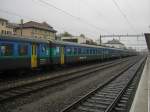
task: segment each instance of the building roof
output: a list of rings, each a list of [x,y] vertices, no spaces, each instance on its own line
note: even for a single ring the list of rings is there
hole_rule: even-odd
[[[19,27],[19,24],[15,23],[8,23],[7,26],[11,28],[15,28]]]
[[[109,41],[106,43],[104,44],[118,44],[125,45],[122,43],[118,40],[116,39],[112,39],[114,40]]]
[[[50,32],[55,32],[56,34],[57,31],[53,29],[54,28],[45,22],[41,23],[40,23],[32,21],[30,21],[25,23],[24,23],[22,27],[25,28],[35,28],[43,30],[52,31]],[[21,26],[17,27],[15,28],[21,28],[19,27]]]
[[[55,44],[64,45],[77,46],[81,46],[88,47],[99,48],[112,49],[122,51],[131,51],[127,49],[114,48],[107,46],[102,46],[94,45],[82,44],[70,42],[62,41],[55,40],[51,40],[52,43]]]
[[[8,20],[3,18],[0,18],[0,20],[8,22]]]

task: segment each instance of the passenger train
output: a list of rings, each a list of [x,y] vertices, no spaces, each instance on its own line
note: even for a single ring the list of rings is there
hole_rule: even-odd
[[[93,45],[79,44],[68,42],[59,41],[53,40],[50,41],[41,39],[31,38],[16,37],[8,36],[0,36],[0,72],[12,70],[31,69],[38,68],[44,66],[56,65],[61,65],[73,63],[87,62],[92,61],[102,61],[107,59],[120,58],[136,55],[136,52],[131,51],[129,50],[125,50],[114,48],[105,47]]]

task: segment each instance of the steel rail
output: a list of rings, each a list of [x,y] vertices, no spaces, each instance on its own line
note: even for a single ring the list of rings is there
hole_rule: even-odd
[[[31,93],[39,91],[48,87],[51,87],[65,82],[70,80],[74,80],[74,79],[82,77],[86,75],[88,75],[94,72],[104,69],[111,67],[115,65],[117,65],[124,62],[124,61],[128,61],[126,60],[121,60],[115,63],[104,64],[101,66],[96,67],[95,69],[95,66],[93,70],[93,68],[87,70],[86,68],[83,74],[83,71],[81,71],[80,70],[81,74],[79,74],[79,71],[72,74],[68,75],[65,74],[65,75],[60,76],[49,79],[42,81],[41,81],[34,83],[28,84],[21,86],[12,88],[2,91],[1,90],[0,98],[0,102],[4,102],[18,97],[21,96]],[[79,75],[74,75],[78,73]],[[59,79],[62,78],[61,80]],[[53,80],[53,84],[52,82]]]
[[[95,112],[93,111],[97,111],[102,112],[100,111],[106,112],[111,110],[113,106],[119,98],[121,95],[121,93],[126,89],[124,88],[128,86],[124,86],[119,93],[119,95],[117,92],[117,98],[116,96],[114,100],[113,101],[113,102],[110,103],[109,106],[95,105],[93,103],[93,107],[96,106],[98,108],[104,109],[105,110],[97,110],[99,109],[95,110],[91,110],[93,109],[90,110],[90,108],[91,106],[92,108],[92,104],[85,104],[85,108],[82,108],[82,107],[86,101],[89,101],[87,100],[93,97],[91,96],[95,97],[94,96],[97,92],[102,90],[106,88],[106,86],[110,87],[108,85],[114,81],[120,76],[128,70],[136,65],[138,63],[134,63],[134,64],[129,66],[120,72],[115,76],[110,79],[109,79],[106,81],[101,85],[95,89],[84,96],[72,104],[67,107],[60,112],[69,112],[73,110],[75,110],[72,112],[76,112],[75,109],[76,111],[77,107],[79,107],[85,111],[92,111]],[[139,61],[141,62],[137,62],[141,64],[144,60]],[[138,72],[136,71],[135,71],[134,75]],[[139,65],[138,67],[139,69],[141,65]],[[107,102],[101,102],[104,104]],[[86,106],[89,107],[88,109],[87,107],[87,110],[86,109]],[[111,97],[111,94],[108,94],[108,96],[110,95]],[[95,101],[97,100],[93,101],[93,102],[97,102]],[[132,79],[131,77],[130,80]],[[81,107],[79,106],[82,105]],[[79,110],[77,111],[79,112]],[[115,88],[114,89],[115,91]],[[105,109],[104,108],[105,106]]]

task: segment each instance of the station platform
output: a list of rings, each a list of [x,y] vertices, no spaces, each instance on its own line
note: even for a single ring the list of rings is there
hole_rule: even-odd
[[[150,107],[149,103],[150,99],[150,55],[149,55],[145,64],[143,72],[140,80],[139,85],[136,92],[134,100],[131,107],[130,112],[149,112],[150,110],[149,106]]]

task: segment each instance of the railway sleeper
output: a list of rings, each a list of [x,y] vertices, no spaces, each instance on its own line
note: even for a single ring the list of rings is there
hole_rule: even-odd
[[[112,102],[106,102],[93,100],[91,99],[86,100],[91,103],[96,103],[106,105],[108,105]]]
[[[93,103],[86,102],[81,105],[89,107],[93,108],[104,109],[108,108],[107,107],[107,105],[105,105],[101,104]]]
[[[104,102],[107,101],[105,102],[109,101],[112,102],[113,100],[114,99],[104,98],[92,97],[91,99],[95,100],[100,101],[100,100]]]
[[[116,95],[119,93],[115,91],[101,91],[101,93],[111,94]]]
[[[103,97],[113,97],[111,98],[118,96],[116,95],[110,94],[112,95],[106,94],[96,94],[96,96]]]
[[[109,95],[102,96],[96,95],[95,96],[95,97],[102,98],[114,99],[116,98]]]
[[[104,109],[99,107],[94,107],[81,105],[81,106],[78,107],[78,109],[83,110],[87,112],[95,112],[104,111]],[[76,112],[78,112],[77,110]]]
[[[121,87],[119,88],[110,88],[112,89],[108,88],[103,89],[103,91],[110,91],[119,92],[121,90],[119,89],[123,89]]]
[[[77,109],[77,110],[74,111],[77,112],[82,112],[80,111],[89,112],[104,112],[104,110],[95,109],[93,108],[89,108],[81,106],[80,105]]]
[[[115,112],[117,111],[118,112],[125,112],[126,110],[126,109],[118,107],[115,107]]]
[[[125,109],[126,105],[125,103],[118,103],[117,106],[120,107],[124,107]]]

